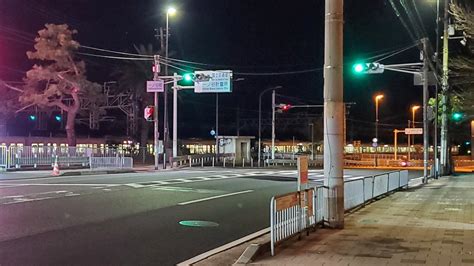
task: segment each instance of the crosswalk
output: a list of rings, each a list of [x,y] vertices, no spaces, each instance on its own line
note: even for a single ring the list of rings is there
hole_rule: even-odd
[[[153,187],[166,186],[189,183],[193,183],[198,182],[219,180],[232,179],[246,177],[271,176],[294,178],[296,179],[297,175],[297,170],[276,170],[274,171],[254,171],[238,173],[232,173],[231,171],[223,173],[219,172],[221,174],[215,175],[203,176],[184,178],[178,178],[163,180],[155,181],[151,181],[123,184],[126,186],[134,188],[148,188]],[[322,170],[310,170],[308,176],[311,181],[319,182],[324,179],[324,174]],[[353,177],[352,175],[344,175],[344,177],[349,179]]]

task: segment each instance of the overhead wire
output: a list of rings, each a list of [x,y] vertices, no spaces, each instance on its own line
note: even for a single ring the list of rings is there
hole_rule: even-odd
[[[396,5],[395,6],[394,0],[389,0],[390,3],[396,15],[399,19],[402,24],[406,30],[409,36],[412,40],[413,42],[417,42],[417,40],[418,40],[412,32],[405,20],[401,15],[400,11],[399,10]]]

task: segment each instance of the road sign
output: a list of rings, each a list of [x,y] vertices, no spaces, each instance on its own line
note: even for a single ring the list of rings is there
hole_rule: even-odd
[[[211,77],[207,80],[205,79],[203,80],[195,80],[194,87],[194,93],[228,93],[232,91],[232,70],[218,70],[216,71],[195,71],[194,74],[196,76],[201,75]]]
[[[374,148],[378,146],[378,143],[377,142],[373,142],[372,145]]]
[[[146,85],[147,91],[148,92],[164,92],[164,80],[158,80],[156,81],[147,81]]]
[[[405,128],[405,134],[408,135],[418,135],[423,134],[423,128]]]
[[[211,136],[215,136],[216,132],[215,130],[211,130],[210,133]]]
[[[377,138],[373,138],[372,141],[373,143],[377,143],[378,141],[378,139]]]
[[[146,108],[145,106],[144,113],[144,118],[148,121],[153,121],[154,119],[154,106],[147,106]]]

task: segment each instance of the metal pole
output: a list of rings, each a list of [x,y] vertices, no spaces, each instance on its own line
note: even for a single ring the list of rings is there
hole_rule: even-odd
[[[167,157],[166,152],[167,154],[168,136],[168,113],[167,94],[168,96],[167,89],[167,85],[165,85],[164,100],[164,117],[163,121],[164,125],[164,132],[163,141],[163,169],[166,169]],[[169,15],[167,11],[166,16],[166,35],[165,52],[165,56],[167,60],[168,58],[169,36]],[[165,68],[165,74],[167,77],[168,73],[168,66],[166,63]]]
[[[434,145],[434,161],[435,169],[434,174],[435,174],[434,178],[437,179],[438,177],[438,170],[439,172],[438,165],[439,160],[438,147],[438,107],[439,109],[438,102],[438,83],[436,83],[435,90],[435,110],[434,115],[435,118],[434,123],[434,141],[433,139]],[[439,65],[438,63],[439,61],[439,40],[440,36],[439,36],[440,6],[440,2],[441,1],[437,0],[436,24],[436,72],[434,73],[438,74],[437,70]]]
[[[407,134],[408,143],[407,144],[407,158],[409,162],[411,159],[411,145],[410,143],[411,135],[409,135]],[[410,127],[410,120],[408,120],[408,127]]]
[[[274,89],[272,92],[272,136],[271,153],[271,157],[273,161],[275,158],[275,104],[275,98],[276,94]]]
[[[428,88],[428,78],[429,64],[428,66],[429,60],[427,51],[428,43],[427,45],[428,39],[424,38],[423,41],[423,60],[424,64],[423,69],[423,151],[424,171],[424,175],[423,182],[427,183],[428,173],[429,149],[429,132],[428,109],[428,99],[429,95]]]
[[[323,183],[329,188],[327,193],[328,211],[328,218],[329,226],[335,228],[344,228],[344,206],[343,167],[344,163],[343,150],[343,115],[344,117],[343,89],[343,0],[325,0],[325,52],[324,75],[324,171],[325,178]]]
[[[375,100],[376,104],[376,112],[375,129],[375,137],[377,140],[377,144],[378,142],[378,125],[379,121],[378,114],[378,100],[379,100],[376,96]],[[379,166],[378,165],[378,148],[376,145],[375,150],[375,167]]]
[[[449,150],[447,140],[448,129],[447,108],[447,92],[449,88],[448,81],[449,76],[448,75],[449,46],[449,36],[448,32],[449,16],[449,6],[450,2],[449,0],[445,0],[444,15],[444,21],[443,44],[443,55],[442,88],[441,103],[442,107],[441,130],[441,157],[440,155],[441,163],[441,175],[448,174],[448,155]]]
[[[311,148],[312,146],[311,151],[311,160],[312,160],[316,159],[314,157],[314,124],[312,123],[310,124],[311,128]]]
[[[263,93],[262,91],[259,96],[259,112],[258,129],[258,167],[260,167],[261,157],[261,100]]]
[[[219,154],[219,139],[218,122],[218,109],[219,111],[218,104],[218,99],[219,101],[218,93],[216,93],[216,111],[215,109],[216,125],[215,123],[216,131],[215,129],[216,133],[215,135],[216,139],[216,156],[220,155]]]
[[[159,148],[159,140],[158,119],[158,94],[156,91],[154,94],[154,162],[155,170],[158,170],[159,166],[159,156],[158,152]],[[154,62],[155,66],[159,66],[159,56],[155,54],[154,58]],[[155,81],[159,79],[158,72],[154,72],[154,75],[153,80]]]
[[[172,91],[173,89],[173,157],[177,157],[178,156],[177,139],[178,129],[177,131],[178,123],[178,94],[177,77],[177,73],[174,73],[173,86]]]
[[[415,128],[415,111],[412,106],[412,128]],[[411,136],[412,140],[412,145],[415,145],[415,134],[414,134]]]
[[[397,148],[398,150],[397,141],[397,136],[398,130],[394,130],[394,160],[397,160]]]

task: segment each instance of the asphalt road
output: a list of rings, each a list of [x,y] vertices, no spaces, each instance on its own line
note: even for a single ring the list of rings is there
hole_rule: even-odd
[[[296,190],[296,170],[228,169],[198,170],[164,171],[157,173],[144,173],[21,179],[0,181],[0,265],[172,265],[267,227],[269,223],[269,201],[272,196]],[[384,172],[383,170],[346,170],[344,174],[347,179]],[[323,175],[321,170],[311,170],[309,176],[313,183],[321,183]],[[419,171],[410,172],[410,177],[420,177]],[[181,221],[203,221],[208,223],[187,223]]]

